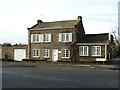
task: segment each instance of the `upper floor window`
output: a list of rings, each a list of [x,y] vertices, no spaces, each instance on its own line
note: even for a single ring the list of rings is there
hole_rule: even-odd
[[[72,42],[72,33],[60,33],[59,36],[59,42]]]
[[[51,42],[51,34],[34,34],[32,35],[31,36],[31,42],[37,43],[42,42]]]
[[[80,46],[79,49],[79,55],[82,56],[88,56],[88,46]]]
[[[34,34],[33,36],[32,34],[31,41],[34,42],[39,42],[39,34]]]
[[[101,46],[92,46],[92,56],[101,56]]]
[[[44,34],[43,37],[43,41],[46,42],[51,42],[51,34]]]

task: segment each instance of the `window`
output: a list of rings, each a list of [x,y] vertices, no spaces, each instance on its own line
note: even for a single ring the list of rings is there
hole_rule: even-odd
[[[79,55],[82,56],[88,56],[88,46],[80,46],[79,49]]]
[[[46,42],[51,42],[51,34],[44,34],[43,37],[43,41]]]
[[[39,42],[39,34],[33,34],[35,35],[31,35],[31,42]]]
[[[43,57],[45,58],[49,58],[49,49],[43,49]]]
[[[62,34],[62,41],[65,41],[65,34]]]
[[[70,50],[66,49],[63,49],[62,52],[62,58],[69,58],[70,56]]]
[[[99,46],[93,46],[92,49],[92,56],[101,56],[101,47]]]
[[[44,34],[44,40],[42,41],[47,42],[48,42],[49,39],[47,38],[49,38],[48,35],[49,34]]]
[[[39,42],[51,42],[51,34],[35,34],[31,35],[31,42],[37,43],[36,42],[38,43]]]
[[[39,49],[33,49],[33,57],[39,57]]]
[[[59,34],[59,41],[62,42],[72,42],[72,33],[63,33]]]

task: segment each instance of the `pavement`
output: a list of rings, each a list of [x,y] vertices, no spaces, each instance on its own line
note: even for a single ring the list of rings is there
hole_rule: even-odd
[[[104,64],[86,64],[72,63],[67,63],[61,62],[63,63],[59,62],[55,63],[51,62],[50,63],[46,62],[32,62],[28,61],[30,62],[25,61],[21,62],[8,62],[10,63],[6,62],[2,62],[2,66],[12,66],[16,67],[14,66],[19,67],[38,67],[42,65],[45,66],[46,65],[50,67],[70,67],[81,68],[82,70],[82,68],[86,69],[90,69],[103,70],[120,70],[120,57],[113,59],[108,62]]]

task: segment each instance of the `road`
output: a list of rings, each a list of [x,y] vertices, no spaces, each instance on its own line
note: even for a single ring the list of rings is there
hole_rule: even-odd
[[[77,67],[58,66],[56,65],[39,64],[35,65],[35,63],[32,65],[21,63],[23,64],[17,65],[13,64],[9,65],[3,65],[2,70],[2,79],[3,77],[2,86],[4,88],[118,88],[118,71],[110,70],[103,70],[89,69]]]

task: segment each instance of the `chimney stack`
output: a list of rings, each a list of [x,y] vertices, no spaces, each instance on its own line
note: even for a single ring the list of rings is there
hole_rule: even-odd
[[[82,16],[78,16],[78,19],[81,20],[82,20]]]
[[[43,21],[41,20],[37,20],[38,25],[39,23],[43,23]]]

